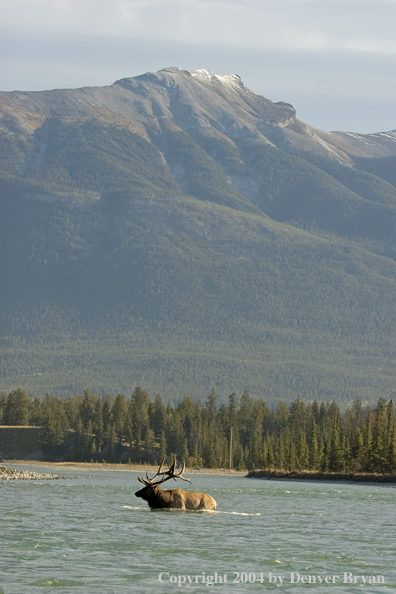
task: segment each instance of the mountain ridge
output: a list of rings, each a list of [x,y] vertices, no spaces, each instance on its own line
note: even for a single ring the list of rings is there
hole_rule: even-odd
[[[383,157],[396,155],[396,131],[365,135],[348,132],[325,132],[314,128],[297,119],[295,109],[290,104],[283,102],[274,103],[245,87],[238,75],[218,76],[207,70],[188,71],[177,68],[166,68],[156,73],[148,73],[135,77],[121,79],[106,87],[85,87],[78,89],[64,89],[48,91],[22,92],[18,91],[0,93],[0,108],[3,112],[3,131],[7,129],[7,122],[4,126],[4,115],[8,115],[32,132],[49,116],[68,118],[97,118],[110,123],[129,126],[133,123],[132,130],[148,138],[147,127],[151,130],[153,126],[159,129],[158,118],[173,120],[182,130],[184,124],[189,128],[207,128],[206,132],[223,134],[227,127],[224,123],[217,123],[217,128],[211,125],[211,114],[222,111],[221,100],[226,104],[228,112],[233,111],[230,123],[229,138],[236,136],[244,124],[255,138],[276,146],[282,143],[304,150],[324,151],[350,165],[352,157]],[[197,113],[183,113],[183,99],[190,97],[192,92],[195,96],[195,106]],[[175,115],[169,108],[175,94],[179,97],[179,111]],[[280,128],[285,128],[285,133],[278,138]],[[162,114],[157,117],[154,113],[156,109]],[[197,108],[197,98],[201,103]],[[306,133],[302,141],[302,132]]]
[[[396,132],[362,135],[319,131],[297,120],[294,108],[285,102],[274,103],[246,88],[238,75],[217,76],[207,70],[189,71],[169,67],[158,72],[118,80],[110,86],[51,91],[0,93],[0,251],[3,265],[0,292],[3,355],[0,361],[0,377],[5,390],[20,386],[34,395],[57,392],[62,396],[84,390],[130,392],[137,383],[170,400],[215,389],[226,399],[227,392],[249,390],[253,396],[265,396],[273,402],[293,399],[298,392],[307,398],[334,398],[344,403],[358,396],[367,401],[393,389],[396,348],[394,313],[396,288],[396,190],[391,172],[396,153]]]

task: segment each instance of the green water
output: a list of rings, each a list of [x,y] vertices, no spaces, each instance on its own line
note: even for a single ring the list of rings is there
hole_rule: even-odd
[[[0,594],[20,594],[42,592],[104,594],[206,592],[211,589],[223,593],[298,592],[378,592],[396,590],[396,488],[370,485],[258,480],[235,477],[192,476],[193,486],[188,488],[210,493],[218,502],[218,513],[150,511],[146,503],[133,495],[139,486],[136,473],[126,472],[96,471],[92,472],[67,472],[71,477],[63,481],[0,481]],[[344,571],[350,576],[383,576],[385,583],[344,583]],[[207,586],[208,576],[217,576],[217,584]],[[277,584],[269,583],[269,575],[277,580]]]

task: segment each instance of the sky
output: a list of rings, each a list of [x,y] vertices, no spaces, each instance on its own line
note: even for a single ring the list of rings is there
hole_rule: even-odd
[[[294,106],[299,119],[320,129],[370,133],[396,129],[396,0],[1,0],[0,13],[0,91],[22,90],[27,91],[109,85],[119,79],[174,66],[190,70],[204,68],[219,74],[239,74],[247,87],[273,101],[284,101]]]

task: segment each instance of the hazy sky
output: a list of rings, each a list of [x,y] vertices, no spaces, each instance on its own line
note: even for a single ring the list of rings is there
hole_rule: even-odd
[[[113,84],[117,79],[175,66],[187,69],[207,68],[218,74],[239,73],[246,86],[272,100],[293,103],[300,119],[321,129],[369,132],[392,130],[396,128],[396,0],[2,0],[0,12],[1,66],[0,90],[37,90]]]

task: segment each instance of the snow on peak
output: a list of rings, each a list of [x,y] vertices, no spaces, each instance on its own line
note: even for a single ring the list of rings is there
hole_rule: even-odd
[[[210,71],[206,69],[199,69],[191,72],[191,76],[203,82],[215,84],[216,83],[220,83],[226,86],[240,89],[243,85],[240,75],[235,74],[227,75],[217,75]]]

